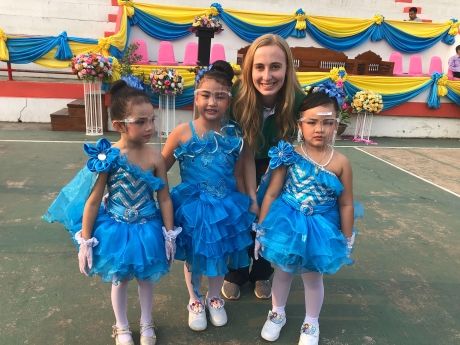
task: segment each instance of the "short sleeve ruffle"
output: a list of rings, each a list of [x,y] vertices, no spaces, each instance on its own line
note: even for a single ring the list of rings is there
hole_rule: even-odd
[[[296,155],[294,149],[292,145],[286,142],[281,140],[279,141],[277,146],[271,147],[268,153],[270,159],[269,166],[270,169],[275,169],[282,165],[292,165],[296,160]]]

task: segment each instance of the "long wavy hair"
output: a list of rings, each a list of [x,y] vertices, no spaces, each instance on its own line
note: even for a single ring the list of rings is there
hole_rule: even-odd
[[[286,59],[286,72],[284,84],[278,92],[275,109],[275,115],[276,123],[278,130],[278,139],[283,139],[288,140],[292,137],[296,130],[296,114],[294,114],[294,109],[295,93],[302,92],[298,82],[293,65],[292,54],[288,44],[282,37],[272,34],[266,34],[258,38],[250,45],[245,56],[240,79],[237,85],[238,92],[233,103],[233,114],[234,118],[240,125],[243,131],[244,138],[252,149],[256,151],[260,149],[257,145],[259,138],[263,139],[261,134],[263,122],[262,116],[263,108],[262,97],[255,87],[252,78],[252,72],[255,52],[259,47],[275,45],[281,48],[285,55]]]

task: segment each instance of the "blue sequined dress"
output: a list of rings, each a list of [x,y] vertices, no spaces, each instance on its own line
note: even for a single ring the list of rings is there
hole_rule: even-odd
[[[119,149],[114,147],[105,139],[100,139],[96,145],[85,144],[84,149],[86,153],[90,158],[85,166],[61,191],[44,216],[45,221],[62,223],[70,233],[74,243],[78,247],[74,237],[75,233],[81,229],[83,211],[85,203],[90,194],[99,173],[108,173],[107,186],[108,195],[100,207],[91,235],[98,240],[99,244],[93,248],[93,266],[90,271],[90,275],[99,275],[103,281],[115,283],[135,278],[155,282],[169,270],[165,252],[164,241],[162,231],[162,218],[153,196],[155,191],[163,188],[164,182],[149,171],[144,171],[139,167],[130,163],[125,156],[120,154]]]
[[[280,140],[278,146],[270,149],[270,169],[275,169],[284,164],[287,168],[285,183],[279,196],[274,200],[266,217],[262,223],[262,234],[259,239],[263,247],[261,255],[273,264],[290,273],[302,273],[313,271],[329,274],[337,272],[342,265],[353,263],[347,254],[346,240],[340,229],[340,219],[338,199],[344,187],[336,175],[297,153],[290,144]]]
[[[192,136],[187,142],[183,143],[173,152],[180,166],[181,183],[172,189],[171,194],[175,211],[175,224],[182,227],[183,231],[176,240],[177,247],[176,258],[187,262],[190,271],[194,274],[201,274],[212,277],[223,275],[228,272],[228,268],[234,269],[249,266],[248,248],[251,244],[250,227],[256,215],[249,212],[250,200],[247,196],[238,192],[234,175],[234,167],[244,143],[235,126],[230,124],[223,127],[220,133],[210,131],[201,138],[196,133],[193,122],[190,122]]]

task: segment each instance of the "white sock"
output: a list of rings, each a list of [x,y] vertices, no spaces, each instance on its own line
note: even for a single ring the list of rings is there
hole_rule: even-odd
[[[283,315],[287,314],[285,312],[285,306],[272,306],[272,312],[277,313],[279,315]]]
[[[275,272],[273,277],[272,288],[272,311],[281,314],[285,315],[285,308],[290,290],[291,285],[293,278],[293,274],[289,273],[283,271],[278,268],[275,268]]]
[[[318,325],[318,321],[324,298],[324,292],[323,277],[321,273],[315,272],[310,272],[302,274],[302,278],[304,286],[305,298],[305,307],[306,313],[305,322],[317,327]]]
[[[305,315],[304,322],[303,321],[304,325],[306,323],[312,326],[318,327],[319,325],[318,318],[307,316],[309,315]]]
[[[119,283],[118,285],[112,285],[111,293],[111,297],[112,305],[114,313],[116,320],[116,324],[117,328],[128,329],[129,325],[127,317],[127,293],[128,281],[124,281]],[[120,342],[126,342],[132,339],[131,334],[122,334],[117,337]]]
[[[153,294],[153,283],[146,281],[138,281],[138,291],[139,299],[141,310],[141,315],[140,324],[148,324],[152,323]],[[150,328],[141,333],[141,335],[149,337],[153,336],[154,332],[153,329]]]

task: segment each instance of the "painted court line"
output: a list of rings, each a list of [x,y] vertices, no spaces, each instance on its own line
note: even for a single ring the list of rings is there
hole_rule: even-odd
[[[437,147],[429,146],[431,147],[417,146],[413,147],[409,146],[367,146],[345,145],[338,145],[335,147],[342,148],[349,148],[362,149],[371,147],[373,149],[413,149],[436,150],[460,150],[460,147]],[[30,143],[72,143],[79,144],[90,143],[94,143],[98,140],[78,140],[74,141],[70,140],[39,140],[17,139],[0,139],[0,142],[7,142]],[[148,143],[154,145],[160,145],[165,143]]]
[[[390,162],[363,150],[361,147],[354,147],[355,149],[368,155],[389,165],[406,173],[436,187],[453,195],[460,198],[460,195],[446,188],[432,182],[407,170],[396,165]]]

